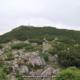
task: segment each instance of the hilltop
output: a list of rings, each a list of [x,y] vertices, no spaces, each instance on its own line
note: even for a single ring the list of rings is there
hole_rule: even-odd
[[[38,76],[40,76],[39,80],[42,80],[42,78],[47,80],[51,80],[51,79],[53,75],[53,79],[58,80],[63,80],[61,79],[67,80],[65,79],[74,80],[80,80],[80,74],[79,76],[80,70],[80,35],[80,31],[76,31],[63,29],[58,29],[54,27],[48,27],[50,26],[45,27],[41,27],[25,26],[19,26],[11,31],[0,36],[0,80],[24,80],[28,79],[28,75],[30,80],[33,80],[33,76],[35,77],[34,80],[36,80],[36,78],[39,78]],[[54,78],[55,76],[56,78],[56,79]],[[26,75],[26,79],[25,77]],[[67,76],[69,77],[66,77]],[[32,76],[32,79],[31,78]],[[48,76],[48,79],[47,78]]]
[[[80,36],[80,31],[69,30],[63,29],[58,29],[54,27],[44,26],[46,27],[41,27],[27,26],[21,25],[23,26],[20,26],[16,28],[11,31],[4,34],[0,36],[0,43],[4,43],[14,40],[18,40],[25,41],[23,40],[37,41],[42,41],[44,38],[45,36],[47,40],[54,40],[52,39],[57,38],[61,41],[67,41],[74,42],[72,41],[77,42],[79,43],[80,41],[79,42],[80,38],[79,34]]]

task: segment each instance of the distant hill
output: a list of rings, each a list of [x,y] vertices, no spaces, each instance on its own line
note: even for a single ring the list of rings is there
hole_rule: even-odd
[[[45,27],[40,27],[26,26],[22,26],[24,25],[20,26],[16,28],[11,31],[0,36],[0,43],[3,43],[11,41],[16,39],[17,40],[25,40],[29,39],[27,40],[38,41],[42,41],[45,36],[47,40],[52,40],[57,37],[60,41],[62,41],[69,42],[67,41],[72,42],[78,42],[79,44],[80,40],[80,31],[69,30],[63,29],[57,29],[54,27],[47,27],[49,26]]]

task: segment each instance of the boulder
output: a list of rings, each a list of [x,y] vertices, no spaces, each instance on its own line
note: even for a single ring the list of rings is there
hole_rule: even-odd
[[[7,75],[7,77],[8,79],[6,80],[16,80],[16,77],[12,74],[11,74]]]
[[[29,70],[27,66],[23,65],[22,64],[19,68],[19,73],[22,74],[28,74],[29,72]]]
[[[0,57],[4,52],[4,50],[2,49],[0,49]]]
[[[58,55],[57,54],[53,55],[55,56],[49,55],[48,60],[51,62],[55,62],[53,63],[58,64]]]
[[[28,55],[25,55],[26,59],[30,65],[31,64],[34,68],[36,64],[37,67],[38,66],[42,66],[46,65],[46,64],[45,60],[41,57],[40,56],[38,52],[33,52],[28,54],[26,53]]]

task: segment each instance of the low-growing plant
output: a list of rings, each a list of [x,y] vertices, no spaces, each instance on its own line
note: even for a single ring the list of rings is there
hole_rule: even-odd
[[[47,53],[42,53],[39,55],[43,58],[44,58],[45,61],[48,61],[48,56],[50,55],[46,52]]]
[[[41,51],[41,46],[40,45],[36,46],[31,46],[33,45],[29,44],[25,47],[25,51]]]
[[[14,44],[10,47],[13,49],[21,49],[27,46],[29,44],[23,43],[18,43]]]
[[[21,74],[17,71],[16,76],[16,80],[23,80],[23,78]]]
[[[51,53],[49,54],[54,55],[58,53],[58,51],[56,47],[54,47],[50,49],[49,48],[48,53]]]
[[[80,46],[67,46],[65,43],[64,45],[60,50],[59,48],[58,55],[58,60],[61,65],[66,67],[73,66],[80,67]]]
[[[4,70],[6,70],[6,66],[4,64],[0,66],[0,80],[7,80],[7,72]]]
[[[4,48],[2,47],[4,46],[0,45],[0,49]]]
[[[35,49],[34,48],[32,45],[29,44],[25,46],[25,50],[27,51],[31,51]]]
[[[14,58],[12,53],[11,50],[12,49],[5,49],[4,54],[5,56],[6,54],[6,60],[12,60]]]
[[[80,80],[80,69],[78,69],[74,67],[72,67],[62,70],[56,78],[56,80]],[[54,79],[53,78],[53,80],[54,80]]]

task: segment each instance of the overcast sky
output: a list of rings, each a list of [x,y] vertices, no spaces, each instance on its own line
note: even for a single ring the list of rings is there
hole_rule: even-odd
[[[0,33],[4,33],[20,25],[35,25],[42,26],[46,25],[44,26],[49,25],[54,26],[60,28],[75,29],[80,30],[80,0],[0,0]]]

